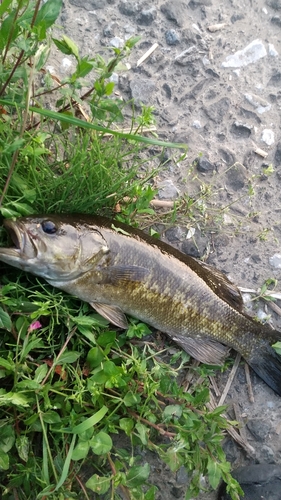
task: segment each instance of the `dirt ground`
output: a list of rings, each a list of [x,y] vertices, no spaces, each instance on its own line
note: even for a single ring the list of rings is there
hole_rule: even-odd
[[[121,46],[129,36],[141,35],[141,40],[128,58],[130,69],[116,76],[116,88],[126,101],[134,96],[136,102],[155,106],[158,136],[162,139],[187,143],[189,147],[187,158],[179,164],[171,160],[158,179],[161,197],[171,199],[184,194],[190,196],[204,187],[207,201],[211,203],[213,217],[202,226],[192,220],[186,220],[166,234],[166,240],[197,256],[208,255],[207,262],[226,272],[237,285],[249,289],[258,290],[268,278],[281,279],[281,251],[280,247],[281,227],[281,64],[281,0],[155,0],[151,1],[111,0],[65,0],[60,22],[63,32],[78,43],[82,54],[106,53],[106,46]],[[234,467],[251,462],[281,464],[281,399],[251,372],[254,402],[250,402],[245,376],[244,367],[240,367],[226,400],[230,405],[229,415],[234,418],[233,407],[241,413],[246,437],[253,450],[250,455],[230,439],[225,444],[227,455]],[[152,471],[151,481],[159,487],[159,499],[168,500],[175,498],[183,499],[187,479],[183,470],[174,476],[150,453],[143,458],[151,463]],[[70,58],[57,54],[53,56],[53,71],[62,77],[70,71],[73,63]],[[270,315],[273,326],[281,328],[281,318],[270,309],[260,305],[258,315]],[[137,66],[138,59],[156,42],[158,47],[141,65]],[[218,497],[213,493],[207,495],[202,493],[198,500],[213,500]],[[225,374],[218,383],[223,387],[229,374]],[[191,172],[190,165],[197,159],[197,164]]]

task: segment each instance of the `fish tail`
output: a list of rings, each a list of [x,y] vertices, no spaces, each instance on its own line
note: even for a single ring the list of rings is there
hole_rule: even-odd
[[[253,349],[251,354],[248,358],[245,357],[246,361],[262,380],[270,387],[281,397],[281,357],[274,349],[269,342],[272,340],[272,332],[270,332],[269,337],[271,337],[270,340],[262,340],[259,346]],[[281,334],[278,332],[278,340],[281,340]],[[271,342],[272,343],[276,342],[277,338]]]

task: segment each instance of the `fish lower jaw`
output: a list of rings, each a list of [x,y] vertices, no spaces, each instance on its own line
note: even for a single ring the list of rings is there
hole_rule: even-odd
[[[24,260],[24,259],[21,253],[21,250],[13,247],[14,248],[0,248],[0,261],[14,266],[19,267],[19,263]]]

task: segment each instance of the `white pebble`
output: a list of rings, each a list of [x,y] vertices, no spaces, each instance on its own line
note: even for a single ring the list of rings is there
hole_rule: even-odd
[[[67,58],[63,58],[62,61],[62,69],[65,73],[69,71],[72,65],[72,61],[71,60]]]
[[[124,45],[124,41],[123,39],[118,37],[116,37],[112,38],[109,42],[109,45],[116,48],[122,48]]]
[[[274,132],[270,129],[264,129],[263,133],[261,138],[263,142],[265,142],[268,146],[272,146],[270,145],[274,144]]]
[[[117,85],[119,81],[119,75],[116,73],[112,73],[112,74],[109,79],[109,81],[115,83]]]
[[[277,269],[281,269],[281,254],[277,254],[277,253],[275,254],[269,258],[269,262],[271,266]]]
[[[192,128],[193,127],[197,129],[199,129],[203,126],[201,126],[201,122],[197,120],[194,120],[192,124]]]
[[[45,67],[46,71],[47,71],[51,74],[53,74],[51,75],[55,74],[55,70],[54,66],[48,65]]]
[[[258,309],[257,313],[256,314],[257,318],[261,321],[266,321],[268,318],[268,314],[265,313],[262,309]]]
[[[249,64],[253,63],[266,56],[267,52],[265,47],[261,40],[257,39],[248,45],[243,49],[238,51],[231,55],[227,56],[225,61],[222,64],[223,67],[228,68],[238,68],[249,65]]]
[[[206,55],[204,55],[204,57],[202,59],[203,65],[206,66],[210,65],[210,61]]]
[[[268,46],[269,51],[269,55],[273,57],[278,57],[279,54],[278,53],[273,44],[269,43]]]

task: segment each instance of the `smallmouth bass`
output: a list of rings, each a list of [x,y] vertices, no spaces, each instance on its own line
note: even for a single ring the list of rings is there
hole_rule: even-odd
[[[141,231],[118,222],[98,216],[66,215],[29,216],[15,220],[7,219],[4,224],[15,246],[8,248],[0,248],[0,261],[45,278],[50,284],[71,294],[91,304],[96,311],[120,328],[127,328],[126,314],[133,316],[165,333],[196,359],[207,364],[221,364],[231,347],[239,352],[254,370],[275,392],[281,396],[281,358],[270,345],[281,339],[281,333],[258,323],[242,312],[242,299],[239,291],[222,273],[158,240],[147,235]]]

